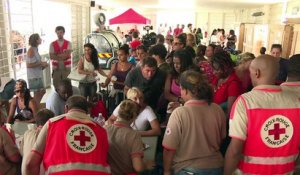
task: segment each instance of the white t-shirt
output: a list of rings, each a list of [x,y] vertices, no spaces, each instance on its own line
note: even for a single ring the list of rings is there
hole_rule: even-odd
[[[134,123],[131,124],[131,126],[134,130],[138,130],[145,131],[147,128],[148,124],[152,121],[157,118],[155,114],[150,106],[147,106],[138,116]],[[119,116],[118,112],[120,107],[120,105],[118,105],[113,112],[114,117],[115,116]]]
[[[218,39],[216,35],[211,35],[210,42],[216,44],[218,41]]]

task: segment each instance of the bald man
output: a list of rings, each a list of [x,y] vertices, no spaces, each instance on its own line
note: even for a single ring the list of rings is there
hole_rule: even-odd
[[[65,107],[66,113],[48,120],[41,130],[26,163],[25,171],[26,175],[38,175],[40,171],[40,165],[43,161],[43,166],[46,174],[51,175],[53,174],[60,175],[64,174],[69,175],[73,174],[88,175],[107,175],[111,174],[110,167],[107,162],[108,146],[109,148],[107,134],[105,130],[87,115],[89,106],[89,104],[85,98],[81,96],[71,96],[67,101]]]
[[[281,87],[285,90],[293,92],[296,95],[300,96],[300,54],[297,54],[290,57],[288,65],[287,80],[287,81],[281,84]]]
[[[299,114],[300,104],[298,98],[290,93],[285,93],[280,86],[275,86],[276,73],[278,73],[278,61],[269,55],[261,55],[252,61],[250,68],[251,79],[254,87],[253,90],[240,96],[235,102],[232,108],[230,119],[229,135],[232,139],[225,156],[225,167],[224,171],[226,175],[230,175],[234,172],[238,174],[288,174],[293,173],[294,169],[295,161],[299,153],[300,141],[300,123]]]

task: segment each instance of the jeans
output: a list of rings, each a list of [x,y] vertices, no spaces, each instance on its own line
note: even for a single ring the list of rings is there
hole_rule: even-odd
[[[28,79],[29,87],[30,91],[37,91],[45,89],[44,86],[43,78],[35,78],[31,79]]]
[[[177,175],[222,175],[223,173],[223,167],[219,168],[202,169],[200,168],[192,168],[189,167],[185,168],[174,174]]]
[[[94,99],[92,98],[96,96],[97,86],[96,82],[91,82],[93,83],[79,83],[79,88],[81,95],[87,98],[88,96],[90,99],[90,100]]]

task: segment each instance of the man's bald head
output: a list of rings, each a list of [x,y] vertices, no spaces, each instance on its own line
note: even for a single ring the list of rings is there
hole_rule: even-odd
[[[73,95],[72,85],[70,80],[64,80],[60,81],[56,88],[56,91],[63,100],[66,101],[69,97]]]
[[[251,62],[250,69],[250,73],[253,86],[262,85],[271,85],[275,84],[275,80],[279,70],[279,64],[278,60],[274,59],[274,57],[270,55],[260,55]]]

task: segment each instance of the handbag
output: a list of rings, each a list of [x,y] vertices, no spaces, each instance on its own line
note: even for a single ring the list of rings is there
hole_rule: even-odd
[[[24,121],[29,120],[33,118],[33,114],[31,109],[25,108],[26,109],[22,109],[18,114],[14,116],[14,120],[19,119],[17,120]]]
[[[73,67],[70,73],[67,78],[71,80],[77,81],[81,81],[87,78],[85,77],[88,75],[83,74],[79,74],[78,71],[77,67],[74,68]]]

